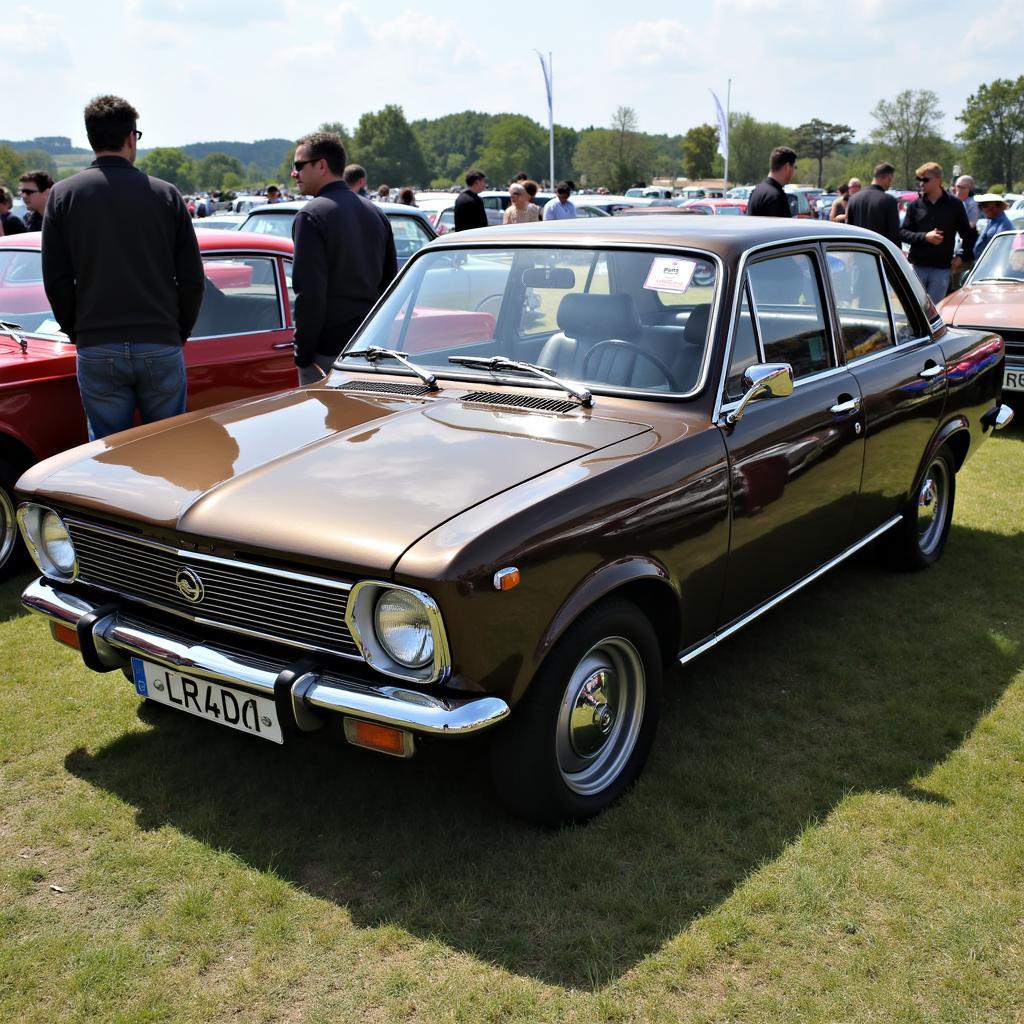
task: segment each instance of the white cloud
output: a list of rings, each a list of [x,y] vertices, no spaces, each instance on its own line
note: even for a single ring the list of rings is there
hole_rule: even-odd
[[[698,40],[694,33],[680,22],[672,19],[660,19],[653,21],[638,22],[627,26],[614,35],[610,43],[613,55],[613,67],[617,70],[640,71],[646,73],[657,71],[673,73],[692,68]]]

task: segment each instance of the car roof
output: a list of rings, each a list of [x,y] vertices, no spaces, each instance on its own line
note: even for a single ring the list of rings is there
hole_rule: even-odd
[[[295,200],[273,204],[263,204],[249,212],[249,217],[275,215],[293,214],[304,208],[309,200]],[[426,218],[426,214],[421,208],[405,204],[374,201],[374,205],[387,214],[404,214]]]
[[[293,248],[291,240],[276,236],[211,229],[206,229],[197,226],[195,233],[201,251],[214,250],[220,251],[231,250],[264,251],[291,255]],[[32,249],[37,250],[41,248],[41,233],[34,232],[0,237],[0,249]]]
[[[642,217],[619,217],[596,220],[565,220],[541,222],[530,226],[530,232],[524,232],[521,225],[498,225],[445,235],[431,244],[430,249],[454,247],[464,244],[485,245],[524,244],[541,245],[592,246],[596,247],[622,245],[689,247],[714,251],[724,259],[736,259],[745,251],[759,245],[809,239],[835,241],[845,238],[886,244],[877,232],[844,224],[795,218],[650,215]]]

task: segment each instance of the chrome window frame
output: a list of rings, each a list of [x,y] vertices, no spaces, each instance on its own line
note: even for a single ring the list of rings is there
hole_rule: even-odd
[[[280,261],[284,258],[283,254],[276,253],[229,250],[225,252],[213,251],[205,251],[200,254],[204,265],[207,257],[220,258],[230,256],[236,259],[248,259],[257,258],[270,260],[275,268],[274,281],[277,295],[281,326],[275,328],[246,331],[238,331],[208,335],[190,335],[188,341],[201,341],[254,336],[266,334],[272,334],[291,329],[282,294],[281,269]]]
[[[530,239],[503,243],[479,241],[445,244],[433,244],[420,250],[409,260],[379,299],[355,333],[346,348],[358,340],[380,306],[387,300],[415,262],[423,258],[428,249],[430,253],[469,250],[548,249],[594,251],[628,251],[670,254],[677,258],[696,255],[713,263],[716,273],[716,283],[701,366],[695,386],[687,392],[654,392],[642,389],[622,388],[587,382],[587,387],[596,395],[666,402],[686,401],[697,398],[709,384],[712,356],[726,289],[725,264],[717,253],[698,247],[652,243],[578,244],[555,244],[550,241]],[[463,382],[478,383],[483,380],[499,379],[490,373],[471,374],[445,371],[434,371],[439,378]],[[557,390],[550,383],[521,376],[503,379],[514,386],[535,389]],[[345,373],[373,372],[370,367],[346,366]],[[413,375],[397,366],[387,372],[409,376]],[[344,349],[338,356],[339,361],[345,357]]]
[[[896,338],[895,323],[888,291],[890,283],[884,272],[884,264],[878,249],[858,239],[851,244],[836,242],[823,243],[824,265],[827,271],[828,266],[827,257],[832,252],[863,253],[873,258],[883,292],[883,296],[890,329],[890,343],[886,347],[852,359],[848,357],[843,340],[842,329],[839,313],[839,305],[832,285],[831,274],[827,273],[832,312],[835,318],[834,325],[838,347],[842,358],[842,366],[858,366],[879,356],[889,354],[901,347]]]

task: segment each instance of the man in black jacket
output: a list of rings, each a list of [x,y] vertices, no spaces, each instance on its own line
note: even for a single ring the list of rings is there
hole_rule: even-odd
[[[344,180],[346,153],[340,136],[329,132],[317,132],[298,140],[292,174],[302,194],[314,196],[295,217],[292,230],[295,246],[293,276],[295,295],[295,360],[301,385],[321,380],[397,271],[396,248],[389,218],[370,201],[351,190]]]
[[[459,195],[456,199],[454,207],[454,230],[459,231],[488,226],[487,214],[483,201],[478,194],[487,188],[486,176],[479,169],[468,172],[465,179],[467,187]]]
[[[23,233],[27,230],[22,219],[13,214],[13,194],[6,186],[0,185],[0,230],[0,234],[11,235]]]
[[[881,163],[874,168],[872,184],[849,199],[846,223],[872,230],[886,237],[899,248],[900,244],[898,205],[896,199],[885,190],[891,187],[895,168],[890,163]]]
[[[910,245],[909,260],[932,301],[937,304],[947,293],[953,259],[955,238],[959,233],[966,251],[972,253],[977,234],[971,226],[963,203],[958,199],[949,195],[942,187],[943,168],[936,163],[930,162],[919,167],[915,173],[921,195],[908,206],[900,232],[900,239]]]
[[[50,174],[43,170],[28,171],[21,175],[19,181],[21,186],[19,190],[27,209],[23,219],[27,231],[32,232],[40,231],[42,227],[43,215],[54,181]]]
[[[770,154],[770,173],[752,192],[747,205],[747,215],[758,216],[792,217],[789,201],[783,187],[790,183],[795,174],[797,155],[790,147],[778,147]]]
[[[195,233],[179,190],[134,168],[138,141],[137,111],[122,98],[107,95],[94,98],[85,109],[85,128],[96,158],[88,168],[53,186],[43,219],[42,262],[44,285],[55,319],[77,347],[78,382],[92,440],[132,427],[136,407],[146,423],[186,411],[186,377],[182,347],[193,327],[204,295],[204,272]]]

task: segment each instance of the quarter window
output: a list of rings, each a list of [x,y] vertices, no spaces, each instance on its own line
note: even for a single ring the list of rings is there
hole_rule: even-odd
[[[821,289],[813,258],[807,252],[765,259],[751,266],[748,275],[758,330],[767,362],[790,363],[795,378],[805,377],[835,366],[823,312]]]
[[[193,337],[209,337],[242,334],[283,328],[275,259],[259,257],[236,258],[227,256],[212,256],[203,260],[206,281],[201,309],[192,333]]]
[[[835,300],[841,341],[848,362],[893,346],[894,340],[885,294],[885,289],[877,257],[864,251],[840,251],[830,249],[826,257]]]
[[[896,290],[886,276],[886,284],[895,330],[896,344],[902,344],[914,339],[919,336],[915,329],[903,303]]]

